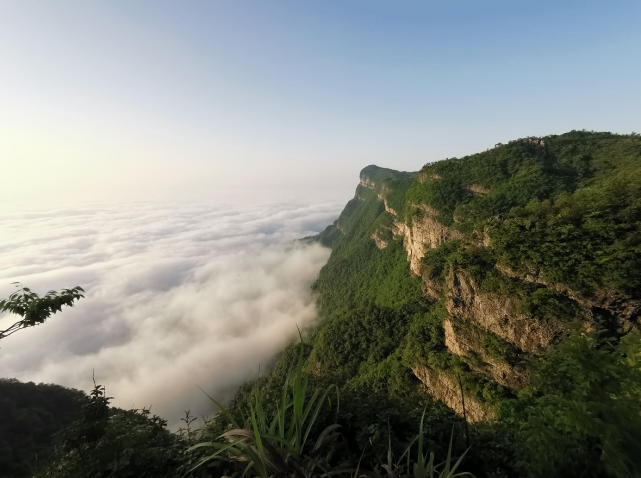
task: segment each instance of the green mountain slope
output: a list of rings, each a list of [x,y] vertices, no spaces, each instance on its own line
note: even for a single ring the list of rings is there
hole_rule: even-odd
[[[319,294],[319,310],[326,324],[314,339],[318,344],[312,356],[319,366],[346,362],[324,356],[338,336],[329,332],[342,317],[364,306],[388,307],[392,316],[404,310],[414,310],[397,330],[403,330],[407,336],[396,338],[397,348],[387,346],[387,355],[403,355],[406,368],[424,366],[466,377],[470,395],[484,408],[527,384],[527,361],[561,338],[567,325],[585,320],[599,321],[600,325],[615,330],[637,327],[641,286],[641,141],[640,137],[575,131],[564,135],[517,140],[482,153],[426,165],[419,173],[402,173],[372,166],[363,169],[355,198],[350,201],[336,223],[319,235],[319,242],[332,245],[334,251],[313,287]],[[525,320],[532,322],[521,333],[531,332],[531,339],[514,337],[520,324],[503,328],[495,322]],[[361,371],[366,374],[378,360],[360,353]],[[478,301],[493,302],[496,310],[484,310]],[[444,322],[450,333],[450,346],[446,348]],[[344,355],[350,356],[351,344],[343,343]],[[454,285],[462,280],[469,283],[461,288]],[[497,372],[509,376],[497,381]],[[456,301],[466,304],[457,308]]]
[[[635,349],[641,311],[641,136],[575,131],[566,134],[517,140],[481,153],[425,165],[417,174],[367,166],[361,173],[355,196],[346,206],[339,218],[316,238],[333,251],[314,284],[321,322],[308,341],[306,369],[318,382],[338,384],[348,403],[342,415],[353,441],[383,453],[385,446],[373,439],[398,409],[407,416],[416,416],[417,407],[426,407],[437,425],[434,440],[444,423],[456,423],[455,415],[442,404],[475,424],[475,434],[491,436],[471,453],[470,460],[482,471],[498,466],[523,471],[532,476],[612,476],[627,476],[637,455],[624,451],[631,444],[641,447],[641,436],[629,424],[641,424],[641,412],[633,399],[641,389]],[[277,389],[292,358],[291,350],[284,355],[274,374],[253,385],[268,391]],[[390,433],[401,443],[405,424],[401,419],[390,426]],[[608,459],[620,453],[624,474],[617,474]],[[249,397],[247,386],[234,403],[242,407]],[[532,452],[548,456],[536,469]],[[511,452],[530,462],[510,463]],[[511,432],[530,445],[517,445]]]

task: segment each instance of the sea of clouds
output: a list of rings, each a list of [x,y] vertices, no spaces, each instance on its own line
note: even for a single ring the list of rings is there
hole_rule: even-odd
[[[264,369],[282,348],[297,337],[297,325],[305,330],[316,320],[315,299],[309,288],[331,252],[318,245],[304,245],[294,240],[320,231],[337,217],[342,205],[327,202],[319,204],[279,204],[227,207],[202,204],[165,205],[140,203],[22,212],[0,212],[0,297],[6,297],[14,290],[10,283],[18,280],[38,293],[81,285],[87,297],[48,320],[44,325],[25,330],[0,341],[0,377],[14,377],[23,381],[54,383],[85,390],[92,388],[92,372],[114,400],[113,404],[124,408],[149,406],[175,427],[186,408],[198,415],[211,415],[215,410],[197,385],[219,400],[229,400],[238,385],[257,376],[260,365]],[[16,316],[0,316],[1,330],[15,322]]]

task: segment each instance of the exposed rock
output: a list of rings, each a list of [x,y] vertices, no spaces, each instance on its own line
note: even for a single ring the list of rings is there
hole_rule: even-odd
[[[461,233],[444,226],[434,218],[440,214],[434,209],[427,205],[411,205],[418,208],[423,212],[422,217],[415,215],[412,219],[412,226],[395,222],[394,234],[400,235],[404,235],[404,247],[408,253],[408,259],[410,262],[410,268],[413,273],[417,275],[421,275],[421,260],[428,249],[435,248],[444,243],[456,239],[460,239],[463,237]]]
[[[375,240],[376,245],[379,249],[383,249],[387,247],[388,246],[388,242],[379,238],[376,231],[371,236],[371,238]]]
[[[626,333],[634,329],[639,329],[641,325],[641,299],[634,299],[629,296],[619,292],[600,290],[589,296],[568,290],[568,296],[572,298],[585,307],[589,307],[592,317],[595,322],[601,322],[604,318],[608,323],[606,325],[615,330],[619,330]]]
[[[444,321],[445,343],[450,352],[460,356],[474,358],[468,362],[472,369],[482,374],[491,376],[500,385],[516,390],[522,389],[530,382],[530,373],[524,366],[512,366],[487,354],[480,345],[483,339],[483,332],[468,321],[449,318]]]
[[[474,230],[470,238],[468,238],[468,242],[476,246],[481,247],[491,247],[491,239],[488,233],[487,229],[482,231],[478,230]]]
[[[397,214],[397,212],[395,210],[388,206],[388,204],[386,200],[384,200],[384,204],[386,211],[396,216]]]
[[[480,185],[476,184],[472,184],[468,189],[473,192],[482,195],[488,194],[490,191],[486,188]]]
[[[484,247],[491,247],[491,238],[487,229],[487,228],[483,231],[482,236],[482,243]]]
[[[523,273],[517,272],[506,266],[501,264],[497,264],[496,267],[500,272],[509,277],[516,278],[530,282],[537,283],[548,286],[548,284],[543,278],[540,271],[535,270],[531,270]]]
[[[463,407],[460,387],[457,381],[444,372],[433,368],[422,366],[416,366],[412,368],[413,372],[421,381],[426,387],[428,392],[437,399],[442,401],[460,415],[463,416]],[[465,395],[465,409],[467,421],[472,423],[484,420],[495,418],[495,414],[471,397]]]
[[[425,298],[426,297],[430,299],[435,300],[440,299],[443,289],[442,285],[432,280],[428,277],[425,277],[424,273],[422,277],[423,281],[422,290]]]
[[[425,204],[421,204],[417,205],[411,205],[420,209],[428,215],[432,217],[436,217],[441,213],[429,205]]]
[[[384,194],[386,190],[385,185],[383,185],[382,190],[382,192],[378,194],[378,199],[383,201],[384,203],[385,210],[390,213],[396,216],[397,212],[389,206],[385,197]]]
[[[522,141],[540,146],[544,146],[545,145],[545,141],[543,139],[536,137],[526,137],[528,138],[523,138]]]
[[[360,185],[367,188],[372,189],[372,190],[375,189],[376,184],[367,177],[361,175],[360,180]]]
[[[497,269],[507,276],[534,283],[542,284],[565,294],[583,307],[587,315],[595,322],[608,322],[604,325],[614,330],[625,332],[641,327],[641,299],[635,298],[617,291],[598,290],[589,295],[575,291],[562,284],[555,284],[548,282],[540,271],[530,270],[523,272],[514,271],[506,265],[497,264]]]
[[[420,183],[424,183],[427,180],[434,179],[439,180],[443,178],[440,175],[436,174],[429,174],[425,172],[419,172],[418,179]]]
[[[449,313],[452,317],[469,320],[494,333],[528,353],[538,353],[547,347],[563,330],[559,324],[535,319],[522,314],[517,313],[517,298],[483,292],[478,289],[472,277],[463,271],[455,271],[451,269],[446,280],[448,291],[446,306]]]

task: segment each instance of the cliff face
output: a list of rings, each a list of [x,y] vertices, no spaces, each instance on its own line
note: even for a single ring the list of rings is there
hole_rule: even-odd
[[[530,376],[527,361],[544,350],[563,333],[563,327],[554,322],[537,320],[518,311],[518,298],[480,291],[472,276],[463,270],[449,269],[444,285],[437,283],[425,274],[425,267],[422,261],[426,252],[454,240],[465,240],[464,234],[439,222],[439,212],[428,204],[409,203],[407,209],[414,214],[404,220],[388,206],[384,193],[391,194],[391,189],[383,184],[378,189],[383,191],[377,194],[377,198],[384,203],[385,210],[395,215],[391,229],[395,237],[402,237],[411,272],[424,280],[423,290],[426,297],[433,300],[443,299],[449,316],[443,323],[445,342],[448,351],[463,358],[474,357],[469,363],[471,369],[503,386],[513,390],[520,390],[529,384]],[[443,369],[416,364],[412,368],[413,373],[423,382],[426,391],[462,415],[464,395],[456,378]],[[516,347],[521,358],[518,364],[508,363],[488,353],[482,345],[488,334],[493,334]],[[493,418],[495,414],[491,407],[469,395],[465,402],[466,416],[469,421],[474,422]],[[389,243],[380,237],[382,231],[380,227],[371,236],[378,248],[383,250]],[[361,175],[361,186],[375,190],[375,182]],[[471,191],[488,193],[479,186],[472,186]],[[482,245],[490,247],[487,239]]]
[[[461,389],[459,385],[454,378],[447,374],[434,368],[417,366],[412,369],[413,373],[419,378],[424,385],[426,392],[431,394],[435,398],[441,401],[462,416],[464,411]],[[465,411],[466,419],[471,422],[475,422],[495,418],[495,413],[473,398],[469,397],[465,402]]]
[[[404,236],[404,246],[407,251],[411,271],[417,275],[421,276],[421,261],[428,249],[432,249],[452,240],[462,238],[462,234],[443,225],[437,220],[438,216],[438,212],[428,205],[422,204],[410,204],[410,207],[419,211],[418,213],[413,216],[411,222],[408,224],[396,220],[394,230],[395,234]]]
[[[555,338],[563,331],[562,327],[553,322],[538,320],[518,312],[518,300],[514,297],[482,292],[478,290],[472,277],[464,271],[455,271],[451,269],[447,277],[446,307],[452,319],[468,320],[497,335],[520,348],[523,352],[534,353],[540,352],[549,346]]]
[[[478,155],[426,165],[419,173],[400,173],[371,166],[363,169],[355,196],[331,231],[349,232],[358,221],[370,221],[367,237],[380,253],[401,242],[411,275],[421,279],[424,298],[445,313],[433,340],[442,344],[446,354],[436,361],[418,352],[408,364],[426,391],[459,413],[463,413],[463,394],[468,420],[477,421],[494,417],[491,389],[517,391],[527,386],[532,378],[531,363],[566,336],[570,327],[578,324],[591,328],[604,328],[618,335],[639,329],[641,310],[641,239],[640,189],[633,178],[641,179],[641,139],[604,134],[596,138],[587,133],[555,137],[519,140]],[[580,147],[583,152],[580,160],[571,152]],[[609,180],[615,173],[626,179]],[[465,380],[459,383],[459,373],[465,373]],[[372,252],[371,261],[379,260]]]

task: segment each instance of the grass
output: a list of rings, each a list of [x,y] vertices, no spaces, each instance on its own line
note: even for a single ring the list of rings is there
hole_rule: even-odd
[[[303,374],[304,346],[301,338],[299,358],[295,371],[290,371],[281,392],[281,397],[274,416],[268,417],[263,404],[263,400],[259,387],[253,390],[253,401],[245,417],[243,427],[237,423],[227,409],[215,400],[209,397],[220,409],[223,414],[229,416],[235,428],[221,435],[223,442],[217,441],[204,442],[191,447],[189,452],[200,448],[210,448],[214,451],[195,465],[191,471],[216,458],[225,458],[229,460],[246,463],[242,476],[246,476],[251,470],[252,475],[266,478],[274,475],[303,477],[307,478],[315,475],[317,470],[328,472],[328,460],[331,455],[331,446],[339,437],[339,425],[333,424],[326,427],[318,436],[313,444],[309,443],[310,433],[326,400],[331,404],[328,395],[334,389],[337,394],[337,411],[339,406],[339,395],[335,386],[331,385],[322,390],[317,389],[308,396],[308,378]]]

